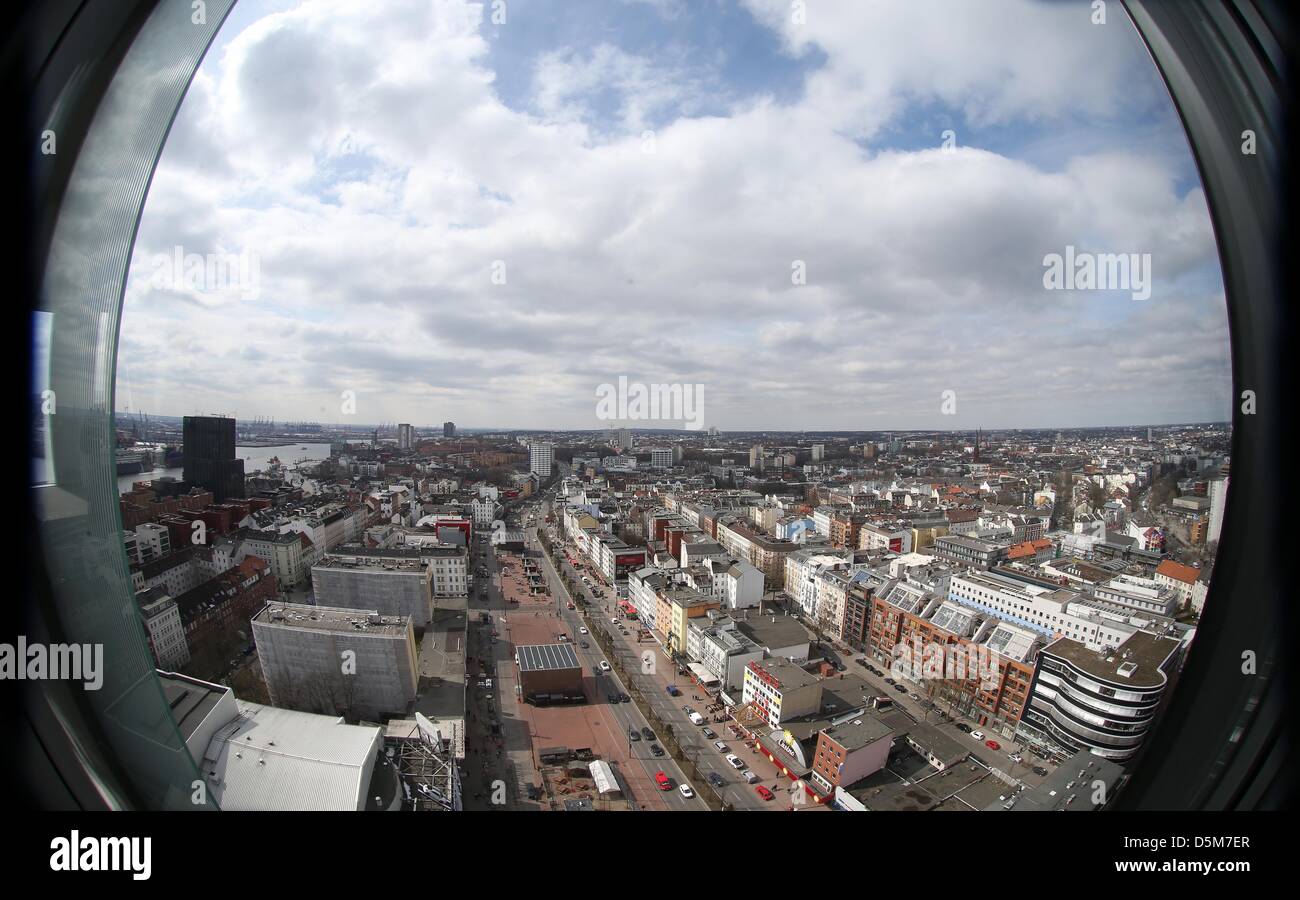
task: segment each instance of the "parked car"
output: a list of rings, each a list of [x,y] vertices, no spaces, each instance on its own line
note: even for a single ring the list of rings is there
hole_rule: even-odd
[[[765,801],[771,801],[774,797],[773,792],[764,785],[758,785],[755,790],[759,797]]]
[[[1049,774],[1047,768],[1040,766],[1035,766],[1031,768],[1035,774],[1041,777],[1045,777]]]
[[[895,681],[891,678],[887,677],[885,678],[884,679],[885,683],[889,685],[895,685]]]
[[[718,752],[726,754],[730,752],[730,748],[724,741],[719,740],[714,742],[714,745]]]
[[[746,769],[741,772],[742,778],[748,783],[752,784],[757,782],[759,780],[757,775],[751,770]]]
[[[671,696],[675,697],[680,695],[680,690],[674,685],[666,685],[666,692]]]
[[[984,740],[984,734],[980,731],[971,731],[970,734],[971,737],[976,740]]]
[[[745,766],[744,762],[735,755],[730,753],[725,756],[726,761],[734,768],[738,770],[743,770]]]
[[[995,740],[990,739],[985,742],[986,746],[993,750],[1000,750],[1001,745]]]
[[[706,739],[712,740],[717,737],[716,733],[710,728],[706,726],[702,731],[702,733]]]
[[[1011,753],[1013,754],[1008,754],[1008,758],[1014,763],[1020,764],[1019,763],[1023,762],[1023,756],[1018,753]]]
[[[967,734],[971,733],[972,729],[967,725],[963,723],[958,723],[955,727],[960,731]]]
[[[898,692],[902,693],[906,693],[906,687],[901,684],[895,684],[894,689]]]

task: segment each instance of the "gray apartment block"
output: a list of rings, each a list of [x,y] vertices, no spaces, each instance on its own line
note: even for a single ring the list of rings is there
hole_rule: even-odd
[[[383,616],[371,610],[275,603],[267,606],[252,619],[253,632],[272,705],[301,711],[340,715],[352,720],[378,721],[395,716],[406,716],[415,697],[418,683],[417,649],[410,617]]]
[[[315,602],[321,606],[374,611],[384,616],[409,617],[415,629],[423,631],[431,621],[433,609],[432,571],[428,562],[417,558],[366,558],[351,556],[328,556],[311,569]]]

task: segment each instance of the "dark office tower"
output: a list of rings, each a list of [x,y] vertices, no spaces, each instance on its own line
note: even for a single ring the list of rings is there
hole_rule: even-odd
[[[456,425],[452,422],[444,422],[443,428],[444,432],[444,437],[455,437]]]
[[[210,490],[217,504],[231,498],[243,497],[245,492],[244,461],[237,457],[235,442],[235,419],[226,417],[185,416],[183,420],[183,477],[185,482]]]

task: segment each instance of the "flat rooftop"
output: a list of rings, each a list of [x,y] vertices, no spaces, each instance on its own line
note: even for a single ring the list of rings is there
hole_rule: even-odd
[[[403,637],[411,625],[411,617],[381,616],[375,611],[284,603],[267,604],[251,621],[266,626],[290,627],[325,632],[363,633],[382,636]]]
[[[370,573],[395,572],[405,574],[420,574],[427,570],[427,564],[420,558],[396,558],[345,556],[328,556],[313,566],[313,570],[318,569],[335,569],[359,571]]]
[[[1116,649],[1099,652],[1088,649],[1084,644],[1067,638],[1058,639],[1042,651],[1064,660],[1087,674],[1114,685],[1135,688],[1156,688],[1165,684],[1167,677],[1161,668],[1181,644],[1175,639],[1136,631]]]

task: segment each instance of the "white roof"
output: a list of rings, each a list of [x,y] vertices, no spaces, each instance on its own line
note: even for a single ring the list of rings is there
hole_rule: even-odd
[[[200,764],[201,772],[221,810],[361,810],[382,739],[379,728],[347,725],[342,718],[295,711],[238,701],[239,715],[215,734]]]
[[[620,791],[612,769],[607,762],[600,760],[594,760],[589,767],[597,792],[601,794],[616,793]]]

